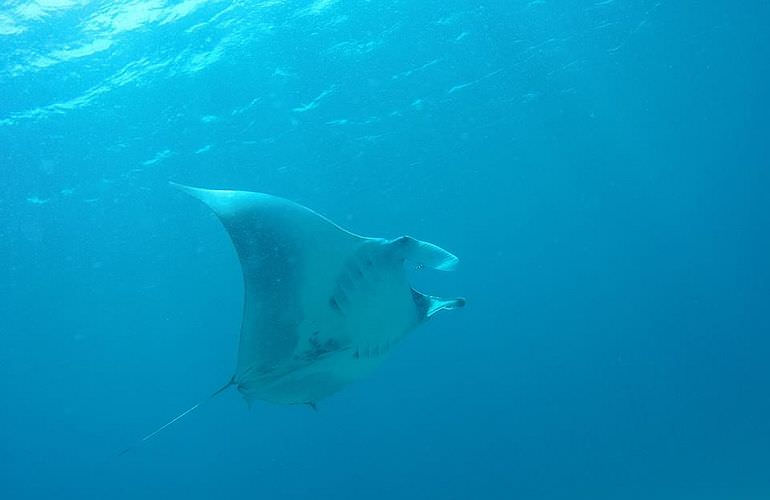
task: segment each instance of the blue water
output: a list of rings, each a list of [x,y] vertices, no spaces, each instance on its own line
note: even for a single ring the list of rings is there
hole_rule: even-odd
[[[770,499],[770,244],[770,4],[763,2],[619,0],[522,1],[292,0],[226,2],[210,0],[12,0],[0,10],[0,499],[74,498],[593,499]],[[304,203],[357,233],[391,238],[407,233],[443,246],[462,258],[456,273],[415,272],[415,286],[429,293],[468,297],[466,309],[443,313],[410,335],[376,372],[311,409],[256,403],[250,410],[236,391],[226,392],[137,449],[120,457],[116,453],[216,389],[233,374],[242,302],[241,270],[226,233],[203,205],[168,186],[168,182],[263,191]]]

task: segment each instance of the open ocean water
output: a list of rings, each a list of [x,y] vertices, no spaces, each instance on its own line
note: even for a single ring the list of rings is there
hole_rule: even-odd
[[[556,0],[261,0],[2,0],[0,15],[0,499],[638,499],[757,500],[770,498],[770,9],[768,1]],[[222,385],[233,374],[243,302],[240,266],[227,234],[205,206],[168,185],[168,180],[198,186],[262,191],[298,201],[359,234],[394,238],[406,233],[452,250],[462,261],[454,273],[409,272],[418,290],[469,299],[466,309],[443,313],[409,335],[373,374],[311,408],[257,402],[249,409],[237,391],[227,391],[128,454],[117,453]]]

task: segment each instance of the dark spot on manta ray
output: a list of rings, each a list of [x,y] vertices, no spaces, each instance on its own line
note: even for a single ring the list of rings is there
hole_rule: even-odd
[[[326,354],[338,351],[341,349],[340,343],[336,340],[332,338],[325,340],[327,341],[321,342],[318,338],[318,332],[316,331],[308,338],[309,348],[295,358],[310,361],[315,360]]]

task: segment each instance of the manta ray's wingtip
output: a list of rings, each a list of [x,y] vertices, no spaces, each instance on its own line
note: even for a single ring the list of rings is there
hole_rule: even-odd
[[[172,181],[168,181],[169,185],[201,201],[210,207],[219,214],[223,208],[223,200],[228,191],[216,190],[209,189],[191,186]]]
[[[168,183],[170,186],[184,192],[196,197],[200,197],[198,193],[201,191],[205,191],[204,189],[191,186],[175,182],[169,180]]]
[[[254,197],[257,193],[224,189],[211,189],[196,187],[169,181],[170,185],[184,192],[197,199],[209,207],[222,221],[236,215],[243,210],[248,210],[254,201]]]

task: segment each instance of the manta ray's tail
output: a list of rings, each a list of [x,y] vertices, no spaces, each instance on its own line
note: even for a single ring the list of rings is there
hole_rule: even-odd
[[[207,397],[179,414],[153,431],[141,438],[133,445],[122,450],[118,455],[121,456],[135,449],[143,443],[151,439],[178,421],[204,404],[208,402],[232,386],[236,384],[234,375],[227,383]]]

